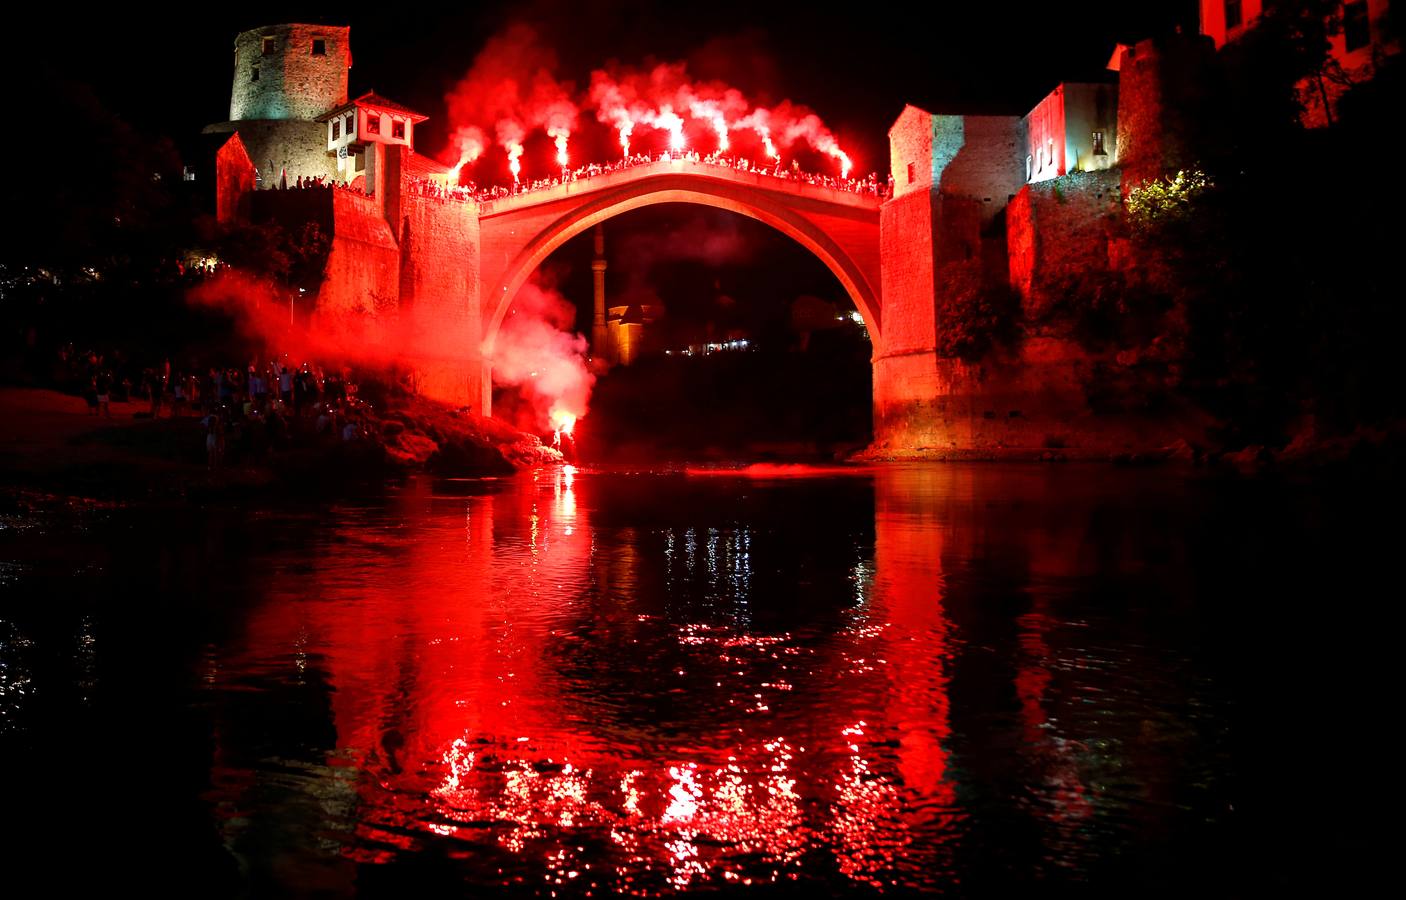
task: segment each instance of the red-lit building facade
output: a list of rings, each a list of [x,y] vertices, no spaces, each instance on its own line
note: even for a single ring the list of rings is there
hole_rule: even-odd
[[[1304,107],[1303,124],[1308,127],[1323,127],[1333,123],[1338,101],[1352,84],[1371,79],[1383,57],[1400,51],[1400,43],[1386,26],[1391,0],[1352,0],[1339,4],[1329,28],[1330,55],[1332,63],[1322,76],[1306,80],[1298,87]],[[1265,12],[1267,0],[1200,0],[1200,31],[1213,40],[1217,50],[1235,41],[1254,28]]]
[[[1076,172],[1097,171],[1112,168],[1117,158],[1117,89],[1115,85],[1096,83],[1066,83],[1060,85],[1023,117],[1027,142],[1026,177],[1027,182],[1038,182]]]

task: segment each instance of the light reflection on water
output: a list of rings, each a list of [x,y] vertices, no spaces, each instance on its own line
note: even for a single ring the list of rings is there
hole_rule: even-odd
[[[814,894],[1097,881],[1119,854],[1169,867],[1180,850],[1217,844],[1236,798],[1226,743],[1235,705],[1204,645],[1212,576],[1187,528],[1205,515],[1177,479],[1090,469],[949,466],[836,473],[619,473],[560,470],[495,482],[420,482],[388,499],[318,512],[263,512],[207,533],[201,574],[163,573],[182,585],[228,564],[232,612],[191,655],[191,706],[209,718],[209,776],[200,798],[221,844],[254,892],[368,892],[401,879],[548,894],[655,893],[776,883]],[[32,640],[0,621],[0,729],[17,727],[34,686]],[[103,697],[102,627],[85,614],[70,647],[80,704]]]
[[[506,880],[538,878],[545,885],[646,893],[710,883],[828,880],[880,887],[938,887],[949,875],[950,843],[963,840],[961,786],[950,760],[949,662],[955,637],[944,607],[944,556],[949,538],[941,494],[963,501],[968,484],[914,471],[799,484],[746,476],[700,479],[676,474],[629,480],[569,471],[543,471],[517,484],[461,496],[420,488],[378,519],[347,515],[330,523],[309,578],[291,579],[252,615],[244,647],[223,664],[232,677],[302,652],[317,658],[327,681],[338,762],[357,771],[354,827],[337,838],[342,854],[361,862],[389,862],[440,841],[459,842],[477,867],[492,859]],[[1079,759],[1044,712],[1045,653],[1022,637],[1017,682],[1027,755],[1042,771],[1030,790],[1039,815],[1058,823],[1089,815]],[[211,798],[240,807],[238,795],[217,790]],[[1079,544],[1053,535],[1060,553]]]

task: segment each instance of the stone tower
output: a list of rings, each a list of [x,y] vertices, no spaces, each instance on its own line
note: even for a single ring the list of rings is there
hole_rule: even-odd
[[[1214,44],[1208,36],[1178,34],[1143,41],[1120,53],[1117,120],[1117,162],[1122,171],[1123,194],[1147,180],[1162,177],[1195,162],[1206,148],[1202,145],[1208,121],[1214,121],[1211,112],[1215,90],[1209,75],[1214,66]]]
[[[299,177],[336,176],[336,160],[327,153],[326,126],[315,118],[347,102],[350,59],[349,27],[300,24],[281,24],[252,29],[239,34],[235,41],[234,72],[229,121],[205,127],[205,134],[238,133],[257,172],[259,187],[275,187],[285,176],[290,183]]]
[[[605,291],[605,272],[607,268],[607,262],[604,255],[604,232],[602,224],[596,224],[594,231],[594,257],[592,262],[594,307],[593,312],[592,349],[594,355],[609,362],[613,361],[607,327]]]
[[[230,109],[231,121],[300,119],[309,121],[348,100],[348,74],[351,63],[349,27],[284,24],[253,29],[239,34],[235,42],[235,69]]]

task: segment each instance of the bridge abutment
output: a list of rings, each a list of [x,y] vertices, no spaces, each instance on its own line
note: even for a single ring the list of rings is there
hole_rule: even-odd
[[[943,333],[965,325],[952,319],[959,295],[1007,288],[1004,209],[1021,184],[1022,124],[1017,117],[935,115],[909,105],[889,131],[894,195],[882,208],[879,227],[883,332],[874,357],[874,450],[881,454],[974,448],[979,438],[970,416],[984,389],[984,369],[950,356],[953,343]]]

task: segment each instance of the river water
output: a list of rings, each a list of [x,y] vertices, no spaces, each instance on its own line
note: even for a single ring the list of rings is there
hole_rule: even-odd
[[[358,502],[188,511],[80,508],[0,517],[0,746],[7,775],[7,870],[31,866],[54,886],[78,882],[187,896],[648,895],[721,890],[763,896],[1043,893],[1232,894],[1349,883],[1364,837],[1353,823],[1373,785],[1371,735],[1386,725],[1365,690],[1384,665],[1359,614],[1379,599],[1392,539],[1364,526],[1345,490],[1096,466],[947,465],[861,469],[546,470],[500,481],[422,481]]]

